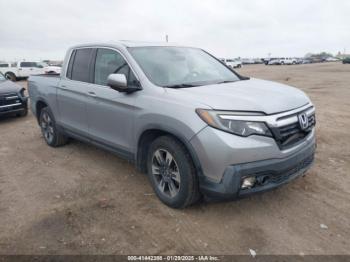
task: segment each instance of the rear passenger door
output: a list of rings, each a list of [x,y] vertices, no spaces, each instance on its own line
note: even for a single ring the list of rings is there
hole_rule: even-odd
[[[108,148],[116,150],[120,154],[127,156],[132,152],[131,144],[134,122],[135,106],[135,100],[139,92],[128,94],[114,90],[107,85],[107,79],[110,74],[115,73],[125,74],[128,81],[128,85],[139,85],[139,83],[130,67],[125,59],[119,51],[113,49],[103,48],[97,49],[93,77],[94,84],[88,87],[88,92],[90,96],[87,103],[87,110],[89,130],[90,137],[95,141]]]
[[[92,66],[94,50],[93,48],[81,48],[73,51],[71,55],[65,77],[62,77],[57,90],[57,97],[59,116],[58,122],[67,130],[83,137],[88,137],[88,126],[87,119],[86,102],[88,98],[88,90],[92,83],[92,72],[93,66]]]

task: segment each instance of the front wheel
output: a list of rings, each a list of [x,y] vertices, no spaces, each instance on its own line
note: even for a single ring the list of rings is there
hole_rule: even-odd
[[[56,147],[61,146],[67,143],[67,137],[62,134],[57,128],[55,120],[49,108],[47,107],[46,107],[41,110],[39,121],[39,122],[41,129],[42,134],[47,144],[53,147]]]
[[[192,204],[198,201],[200,197],[197,175],[190,155],[185,147],[175,139],[169,136],[163,136],[156,139],[151,145],[148,154],[147,165],[149,178],[156,194],[161,201],[167,205],[174,208],[183,208]]]

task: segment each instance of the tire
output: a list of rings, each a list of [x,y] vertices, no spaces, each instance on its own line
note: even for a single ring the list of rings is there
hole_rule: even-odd
[[[52,147],[57,147],[65,145],[68,141],[68,138],[57,129],[56,123],[52,113],[51,112],[49,108],[50,107],[46,107],[41,110],[39,120],[39,126],[40,124],[42,134],[47,144]]]
[[[17,80],[17,79],[14,73],[10,72],[7,72],[5,75],[6,79],[10,80],[14,82]]]
[[[165,204],[173,208],[183,208],[193,204],[199,200],[200,196],[196,171],[191,157],[185,146],[170,136],[163,136],[154,140],[150,146],[147,158],[147,172],[152,186],[159,199]]]

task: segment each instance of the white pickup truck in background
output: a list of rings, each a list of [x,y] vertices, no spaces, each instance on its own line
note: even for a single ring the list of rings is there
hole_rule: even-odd
[[[21,62],[14,62],[10,63],[4,62],[6,63],[0,63],[0,72],[5,75],[6,78],[10,80],[15,81],[18,79],[23,78],[27,78],[31,75],[40,74],[44,74],[45,72],[44,67],[39,63],[35,62],[23,61]]]
[[[295,58],[275,58],[277,59],[273,59],[268,62],[268,65],[292,65],[292,64],[294,65],[298,63],[297,59]]]
[[[242,61],[239,59],[229,59],[221,58],[223,59],[219,59],[223,62],[228,66],[232,68],[241,68],[242,66]]]

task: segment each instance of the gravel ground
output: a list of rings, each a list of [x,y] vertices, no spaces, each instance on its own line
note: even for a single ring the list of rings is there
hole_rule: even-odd
[[[318,145],[315,164],[306,176],[276,190],[237,201],[218,203],[204,203],[182,210],[173,210],[160,203],[153,193],[146,176],[136,171],[132,165],[109,153],[74,140],[64,147],[55,149],[47,146],[41,135],[35,119],[31,114],[23,118],[0,118],[0,254],[218,254],[249,254],[249,248],[259,254],[350,254],[350,86],[350,66],[337,63],[318,64],[287,66],[269,66],[259,65],[245,66],[237,71],[244,75],[286,83],[301,88],[310,96],[317,108],[317,137]]]

